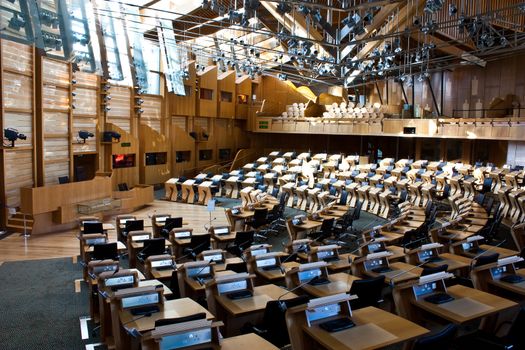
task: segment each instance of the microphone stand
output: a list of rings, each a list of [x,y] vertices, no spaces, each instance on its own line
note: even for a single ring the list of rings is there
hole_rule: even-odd
[[[307,284],[308,284],[317,280],[318,278],[319,280],[319,276],[315,276],[307,281],[303,282],[289,290],[288,290],[284,293],[278,297],[277,302],[279,303],[279,307],[284,311],[286,310],[286,304],[280,300],[284,297],[284,296],[290,293],[291,293]]]
[[[194,275],[196,276],[195,278],[200,285],[202,286],[204,285],[204,281],[199,276],[199,275],[205,268],[209,267],[214,260],[212,259],[210,259],[205,266],[204,266]]]
[[[480,253],[472,258],[469,268],[469,273],[474,267],[474,262],[478,260],[477,259],[488,252],[493,250],[493,249],[498,247],[502,245],[502,244],[506,242],[506,239],[505,239],[496,245],[492,246],[488,249]]]
[[[407,270],[404,270],[398,274],[395,275],[390,278],[390,282],[389,284],[391,288],[393,288],[395,284],[394,281],[394,279],[412,271],[417,268],[419,268],[431,262],[427,261],[424,261],[424,262],[417,265]]]

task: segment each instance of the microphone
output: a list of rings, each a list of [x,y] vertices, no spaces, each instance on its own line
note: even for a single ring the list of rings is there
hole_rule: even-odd
[[[305,285],[315,281],[319,279],[321,277],[319,276],[314,276],[314,277],[310,279],[307,281],[303,282],[289,290],[286,291],[286,292],[279,296],[277,300],[279,307],[282,311],[286,311],[286,304],[280,300],[288,294],[291,293]]]
[[[499,247],[500,246],[506,242],[506,239],[505,239],[496,245],[492,246],[488,249],[480,253],[472,258],[469,268],[469,273],[474,267],[474,265],[478,258],[490,251],[491,251],[495,248]]]
[[[189,251],[187,254],[177,259],[177,260],[180,259],[190,256],[194,257],[197,255],[193,252],[196,250],[206,245],[209,245],[209,242],[207,241],[205,241],[192,248],[187,248],[183,250],[188,251]]]
[[[395,276],[390,277],[390,287],[392,287],[393,288],[395,284],[394,279],[403,275],[414,270],[414,269],[419,268],[431,262],[427,260],[407,270],[404,270],[398,274],[394,275]]]
[[[199,275],[205,268],[209,267],[214,260],[212,259],[210,259],[205,266],[204,266],[194,275],[196,276],[195,278],[200,285],[203,286],[205,284],[202,278],[199,277]]]
[[[429,237],[428,236],[424,236],[424,237],[417,239],[412,241],[412,240],[402,245],[403,249],[403,252],[406,253],[406,248],[407,246],[421,241],[428,240]]]

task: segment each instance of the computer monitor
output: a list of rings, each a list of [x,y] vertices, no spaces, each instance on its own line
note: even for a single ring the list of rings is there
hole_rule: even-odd
[[[99,233],[103,233],[103,224],[100,222],[85,222],[83,225],[83,234],[90,234]]]
[[[155,239],[150,239],[144,240],[144,243],[143,248],[140,253],[145,258],[154,255],[160,255],[165,253],[165,239],[163,238],[153,238]]]
[[[144,220],[129,220],[125,222],[125,232],[127,233],[133,231],[139,231],[144,230]]]

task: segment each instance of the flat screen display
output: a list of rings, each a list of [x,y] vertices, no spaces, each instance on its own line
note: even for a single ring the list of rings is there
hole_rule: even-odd
[[[115,169],[122,168],[135,167],[136,155],[134,154],[114,154],[113,156],[112,154],[113,164],[113,168]]]

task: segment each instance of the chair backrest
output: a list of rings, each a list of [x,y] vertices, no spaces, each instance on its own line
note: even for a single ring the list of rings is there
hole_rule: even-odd
[[[128,191],[129,189],[127,183],[119,183],[117,186],[119,191]]]
[[[352,215],[353,220],[358,220],[360,218],[360,214],[362,207],[362,202],[360,201],[358,201]]]
[[[491,254],[478,256],[475,260],[475,267],[481,266],[497,262],[499,257],[499,253],[495,253]]]
[[[125,224],[125,230],[126,232],[135,231],[139,231],[144,230],[144,220],[127,220]]]
[[[306,304],[309,300],[309,296],[300,296],[295,298],[279,301],[275,300],[267,302],[265,312],[263,318],[263,328],[267,330],[267,333],[263,336],[274,345],[280,348],[290,343],[288,332],[286,331],[287,327],[285,317],[286,310],[289,308],[304,304]]]
[[[253,219],[255,223],[264,223],[267,217],[268,213],[268,208],[255,208],[254,213]]]
[[[209,234],[205,234],[201,235],[192,235],[189,247],[192,251],[193,254],[197,255],[201,253],[203,251],[210,249],[210,245],[211,235]]]
[[[93,246],[93,259],[96,260],[107,260],[105,259],[117,260],[119,259],[118,254],[118,249],[117,244],[118,243],[114,242],[112,243],[98,244]]]
[[[448,270],[448,266],[449,265],[446,264],[442,265],[434,267],[427,267],[423,268],[422,273],[421,271],[421,276],[424,276],[440,272],[445,272]]]
[[[523,331],[525,328],[525,307],[521,307],[519,312],[512,325],[508,333],[508,338],[512,341],[513,345],[516,345],[518,349],[525,349],[525,338],[523,335]]]
[[[164,254],[165,250],[165,239],[163,238],[152,238],[154,239],[150,239],[144,240],[143,250],[142,248],[141,252],[144,256],[159,255]]]
[[[93,222],[85,222],[83,225],[83,234],[103,233],[103,224],[100,222],[95,223]]]
[[[225,268],[227,270],[232,271],[237,273],[241,273],[248,272],[247,270],[247,266],[245,262],[237,262],[235,263],[228,263]]]
[[[329,218],[331,219],[324,219],[322,222],[322,224],[320,230],[324,234],[329,234],[333,228],[335,219],[333,218]]]
[[[455,336],[457,332],[458,328],[455,324],[449,324],[437,333],[421,337],[415,341],[414,345],[413,350],[441,350],[449,348],[452,340]]]
[[[339,200],[339,204],[341,205],[345,205],[347,204],[348,196],[348,192],[346,190],[342,190],[341,193],[340,199]]]
[[[352,308],[356,309],[371,306],[377,306],[381,298],[384,285],[385,275],[381,275],[377,277],[358,280],[353,281],[350,290],[350,294],[359,296],[358,299],[351,301]]]
[[[241,250],[243,250],[252,245],[254,240],[254,233],[256,233],[252,230],[248,231],[242,231],[236,232],[236,235],[234,241],[234,245],[238,246]]]
[[[178,299],[181,297],[180,290],[179,282],[178,277],[178,272],[176,269],[172,271],[172,273],[170,281],[170,290],[172,291],[172,295],[171,298],[174,299]]]
[[[203,313],[199,313],[192,315],[182,317],[172,318],[168,318],[156,320],[154,324],[155,328],[157,327],[175,324],[204,319],[206,319],[206,313],[202,312]]]

